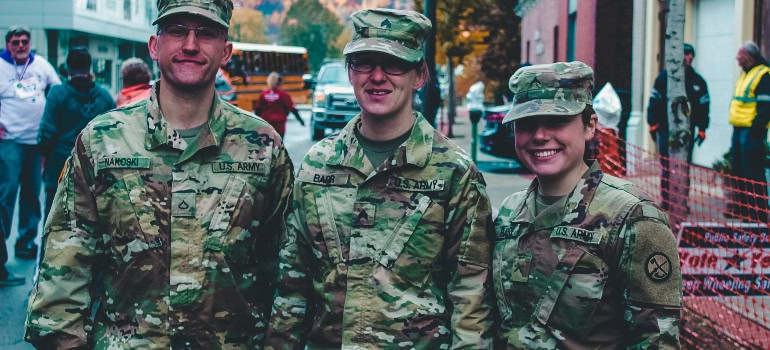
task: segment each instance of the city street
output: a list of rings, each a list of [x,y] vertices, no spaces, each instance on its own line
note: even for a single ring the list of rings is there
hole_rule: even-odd
[[[0,288],[0,319],[2,323],[0,327],[0,350],[19,350],[34,349],[31,345],[23,341],[23,326],[26,314],[27,302],[32,285],[32,276],[35,270],[35,261],[15,259],[13,255],[13,244],[16,240],[17,230],[12,229],[11,236],[8,240],[9,250],[9,261],[6,266],[11,271],[28,277],[27,283],[23,286]],[[489,156],[478,152],[478,166],[483,171],[487,186],[487,190],[494,210],[498,207],[505,197],[518,190],[527,186],[532,179],[532,175],[522,175],[523,171],[515,161]],[[310,114],[309,106],[298,106],[300,113],[307,125],[303,126],[292,116],[289,117],[286,130],[285,143],[296,170],[304,155],[314,143],[310,138],[310,132],[309,128]],[[466,111],[459,108],[457,122],[453,130],[455,136],[452,140],[465,150],[470,150],[470,125]]]

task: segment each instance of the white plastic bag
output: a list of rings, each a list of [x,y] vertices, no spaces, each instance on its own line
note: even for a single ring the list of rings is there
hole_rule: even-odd
[[[620,120],[622,107],[619,97],[613,87],[611,83],[608,82],[598,93],[593,100],[593,107],[597,115],[600,126],[613,129],[617,131]]]
[[[466,108],[469,110],[483,110],[484,94],[485,85],[482,81],[478,81],[471,85],[467,94],[466,95]]]

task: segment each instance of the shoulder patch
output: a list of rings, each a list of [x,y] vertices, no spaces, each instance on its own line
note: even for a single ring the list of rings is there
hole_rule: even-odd
[[[445,179],[414,179],[391,176],[388,180],[386,187],[403,190],[417,192],[434,192],[443,191],[445,187]]]
[[[350,174],[344,173],[321,173],[305,172],[301,172],[298,176],[298,180],[302,182],[311,183],[324,186],[342,186],[350,184]]]
[[[150,169],[151,161],[149,157],[105,157],[98,160],[97,167],[96,171],[103,169],[123,168],[146,169]]]
[[[671,275],[673,269],[671,259],[665,254],[661,252],[654,252],[646,259],[645,270],[646,275],[652,280],[656,282],[661,282],[667,280]]]

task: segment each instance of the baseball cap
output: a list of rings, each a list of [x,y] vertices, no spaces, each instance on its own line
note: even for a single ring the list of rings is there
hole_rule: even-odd
[[[343,51],[344,55],[367,52],[378,52],[390,55],[408,62],[419,62],[423,57],[422,46],[428,33],[432,27],[430,20],[422,14],[412,11],[407,11],[377,8],[355,11],[350,17],[354,27],[354,32],[350,42],[346,46]]]
[[[223,27],[228,28],[233,8],[233,4],[231,0],[157,0],[157,7],[159,11],[158,18],[152,24],[154,25],[166,17],[177,14],[187,14],[201,16],[215,22]]]
[[[519,119],[535,116],[575,115],[581,113],[587,105],[592,105],[593,70],[582,62],[576,61],[574,62],[559,62],[550,64],[534,65],[518,69],[509,80],[509,87],[514,95],[513,104],[503,120],[503,124]]]
[[[685,43],[683,45],[683,50],[685,54],[691,53],[694,57],[695,55],[695,51],[693,46],[689,44]]]

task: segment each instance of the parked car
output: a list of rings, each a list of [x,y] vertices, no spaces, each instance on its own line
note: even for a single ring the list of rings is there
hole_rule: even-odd
[[[326,129],[337,130],[342,128],[356,115],[360,112],[360,107],[354,94],[353,88],[348,79],[347,70],[343,61],[332,61],[324,64],[320,69],[317,78],[313,83],[314,87],[310,131],[312,140],[321,140],[325,135]]]
[[[518,159],[516,154],[513,133],[507,127],[502,124],[503,119],[510,108],[510,104],[490,107],[485,107],[485,113],[482,120],[484,124],[484,128],[480,134],[480,150],[485,153],[494,156],[508,158],[516,160]]]

